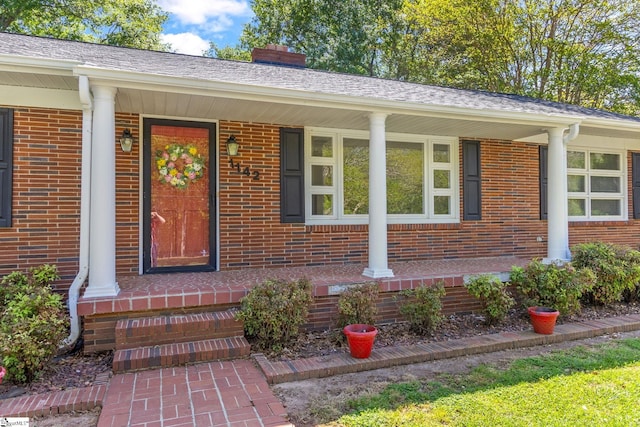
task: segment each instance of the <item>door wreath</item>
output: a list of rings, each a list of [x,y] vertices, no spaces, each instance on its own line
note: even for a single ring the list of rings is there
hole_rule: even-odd
[[[164,149],[156,151],[156,164],[160,181],[179,189],[183,189],[187,188],[189,184],[194,182],[201,178],[204,174],[205,162],[195,146],[191,145],[169,144]]]

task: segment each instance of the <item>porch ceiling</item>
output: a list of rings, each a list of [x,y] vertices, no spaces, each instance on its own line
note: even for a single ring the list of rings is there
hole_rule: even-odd
[[[216,119],[276,124],[287,126],[306,126],[361,130],[369,130],[368,114],[374,109],[359,109],[335,107],[330,106],[324,107],[308,105],[302,100],[294,104],[289,104],[267,100],[266,101],[235,99],[224,97],[204,95],[198,95],[120,88],[116,100],[116,111],[161,116],[200,119]],[[506,121],[499,123],[494,120],[484,120],[445,117],[446,113],[429,115],[407,112],[394,112],[387,119],[386,126],[387,132],[478,138],[486,138],[510,140],[520,139],[543,133],[544,129],[538,124],[515,123]]]

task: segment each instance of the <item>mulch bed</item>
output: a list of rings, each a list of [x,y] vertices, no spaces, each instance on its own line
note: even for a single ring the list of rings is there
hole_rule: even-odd
[[[84,356],[80,350],[56,357],[47,367],[37,381],[25,386],[17,385],[7,381],[0,384],[0,400],[27,394],[35,394],[90,386],[102,382],[111,375],[113,352],[106,352]],[[398,323],[390,325],[378,325],[379,332],[374,343],[376,347],[416,344],[422,342],[436,342],[507,331],[520,331],[532,328],[525,310],[512,310],[505,321],[497,325],[491,326],[486,325],[483,316],[476,314],[452,315],[446,317],[435,333],[428,336],[419,336],[411,332],[407,323]],[[284,360],[326,355],[338,352],[348,352],[348,347],[340,330],[334,329],[328,331],[301,333],[296,341],[279,353],[263,351],[267,357],[276,360]],[[559,324],[563,323],[640,313],[640,304],[636,303],[616,304],[606,307],[584,307],[581,314],[557,319]]]
[[[375,348],[390,346],[409,345],[425,342],[437,342],[502,332],[514,332],[532,329],[528,314],[525,309],[511,310],[505,320],[499,324],[490,326],[486,324],[484,316],[477,314],[448,315],[434,333],[426,336],[417,335],[410,331],[408,323],[404,322],[386,325],[376,325],[379,331],[375,340]],[[349,352],[348,346],[342,332],[338,329],[328,331],[304,333],[299,335],[298,340],[278,353],[271,352],[267,350],[262,352],[271,360],[287,360],[308,357],[329,355],[338,352]],[[567,323],[640,313],[640,304],[635,302],[627,304],[615,304],[605,307],[583,307],[582,312],[577,315],[559,317],[557,324]]]

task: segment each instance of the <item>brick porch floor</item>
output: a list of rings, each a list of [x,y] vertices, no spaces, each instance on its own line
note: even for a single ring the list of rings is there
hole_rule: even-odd
[[[0,416],[7,417],[20,416],[35,417],[90,409],[96,406],[102,407],[98,427],[112,427],[133,426],[139,427],[166,426],[265,426],[280,427],[291,426],[286,417],[286,410],[270,390],[267,384],[342,374],[405,364],[525,347],[540,346],[622,332],[640,331],[640,314],[558,325],[553,335],[537,335],[530,331],[487,335],[409,347],[375,348],[369,359],[353,359],[347,353],[285,362],[270,362],[259,354],[254,356],[258,366],[249,360],[205,363],[183,367],[154,370],[115,375],[108,384],[61,392],[22,397],[0,401]]]
[[[373,280],[362,275],[365,265],[361,264],[294,267],[238,270],[202,273],[152,274],[119,278],[120,293],[115,297],[93,298],[80,298],[77,312],[80,316],[100,314],[166,309],[236,303],[254,286],[268,279],[296,280],[302,278],[308,278],[313,284],[315,297],[330,295],[333,287],[337,285],[360,283]],[[483,273],[504,273],[510,271],[513,265],[524,265],[530,260],[509,256],[501,257],[391,263],[389,267],[394,271],[394,278],[376,279],[380,284],[382,292],[416,287],[425,280],[443,280],[451,284],[462,285],[465,276]]]

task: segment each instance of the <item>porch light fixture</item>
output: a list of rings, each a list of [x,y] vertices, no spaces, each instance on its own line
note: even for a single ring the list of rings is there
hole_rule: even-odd
[[[121,147],[123,152],[131,152],[133,143],[134,142],[133,137],[129,129],[125,129],[122,134],[122,138],[121,136],[120,141]]]
[[[234,135],[231,135],[228,139],[226,143],[226,147],[228,156],[236,156],[238,155],[238,151],[239,145]]]

